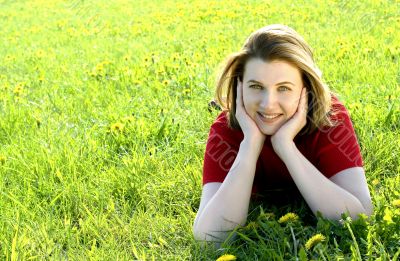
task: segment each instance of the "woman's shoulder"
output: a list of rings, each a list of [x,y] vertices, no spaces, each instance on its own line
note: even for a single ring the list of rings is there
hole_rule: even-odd
[[[326,139],[332,139],[332,137],[338,137],[345,133],[350,133],[354,136],[354,128],[349,112],[342,101],[335,95],[331,95],[331,109],[329,113],[329,117],[331,122],[331,126],[322,126],[318,128],[311,134],[304,138],[307,140],[310,139],[314,142],[324,137]]]
[[[304,141],[308,141],[312,140],[312,142],[316,142],[316,140],[324,136],[331,135],[336,132],[343,128],[354,128],[350,118],[350,115],[343,102],[339,99],[337,95],[333,94],[331,96],[331,108],[329,112],[329,118],[331,122],[331,126],[322,126],[318,127],[315,131],[310,134],[299,137],[297,138]]]
[[[312,160],[321,172],[328,178],[344,169],[356,166],[362,166],[362,159],[356,134],[349,114],[343,102],[336,96],[332,96],[332,108],[330,117],[334,126],[319,128],[302,144],[304,153]]]
[[[345,123],[350,123],[350,115],[347,109],[344,104],[337,96],[337,95],[332,94],[331,97],[331,105],[330,118],[334,124],[333,123],[333,127],[337,126],[338,124]]]
[[[231,129],[229,126],[228,117],[228,111],[224,111],[220,112],[214,121],[211,126],[211,128],[216,128],[225,130],[229,131]]]
[[[335,111],[336,110],[343,111],[347,111],[343,102],[339,99],[338,95],[335,94],[331,94],[331,109]]]
[[[214,121],[211,126],[210,133],[214,134],[217,133],[222,136],[236,138],[240,140],[243,138],[243,134],[241,130],[234,129],[229,126],[228,119],[228,112],[226,111],[222,111],[217,117]]]

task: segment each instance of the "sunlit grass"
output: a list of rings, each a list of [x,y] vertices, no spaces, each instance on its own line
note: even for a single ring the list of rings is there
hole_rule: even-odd
[[[188,3],[168,1],[0,1],[0,255],[1,259],[65,259],[214,260],[225,254],[235,256],[238,260],[305,259],[332,259],[336,257],[371,259],[396,259],[400,254],[400,176],[399,102],[400,6],[399,1],[371,1],[360,3],[345,1],[320,1],[300,3],[291,1],[212,1],[192,1]],[[375,209],[374,216],[354,221],[344,218],[341,225],[321,219],[309,220],[310,215],[304,207],[289,206],[274,208],[252,206],[248,225],[237,230],[237,239],[219,250],[203,249],[193,240],[191,228],[200,201],[202,161],[209,128],[217,113],[208,111],[207,104],[212,98],[219,65],[228,54],[239,49],[248,34],[260,27],[272,23],[283,23],[295,28],[311,45],[324,78],[349,109],[359,140]],[[278,222],[280,218],[291,211],[299,218],[294,222]],[[325,239],[306,244],[317,234],[323,235]]]

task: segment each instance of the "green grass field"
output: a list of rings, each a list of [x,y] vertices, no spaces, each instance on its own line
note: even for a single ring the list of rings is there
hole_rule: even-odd
[[[233,254],[240,260],[316,260],[399,260],[400,250],[400,33],[400,1],[394,1],[324,1],[242,1],[146,1],[77,1],[16,1],[0,0],[0,259],[17,260],[69,259],[77,260],[214,260],[224,254]],[[194,241],[191,229],[200,200],[203,155],[210,125],[218,113],[207,111],[207,102],[213,98],[216,76],[225,57],[240,48],[248,35],[256,29],[271,23],[283,23],[295,28],[313,47],[316,59],[326,81],[350,111],[364,157],[365,169],[376,212],[370,219],[348,220],[339,225],[320,218],[310,223],[306,221],[307,211],[293,206],[270,209],[253,205],[248,225],[238,230],[239,238],[217,250],[207,247],[203,249]],[[299,217],[297,221],[278,223],[279,218],[287,212],[295,212]],[[326,239],[312,247],[306,244],[309,238],[320,232]]]

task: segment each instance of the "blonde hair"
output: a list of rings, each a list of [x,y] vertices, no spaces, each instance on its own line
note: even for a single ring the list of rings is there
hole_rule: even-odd
[[[306,88],[308,93],[308,102],[307,123],[300,134],[310,133],[320,127],[335,125],[330,118],[332,114],[331,97],[331,92],[328,86],[322,82],[321,73],[314,62],[311,48],[305,41],[296,31],[285,25],[276,24],[264,27],[252,33],[246,41],[243,47],[240,51],[229,56],[218,80],[215,97],[217,101],[227,113],[228,124],[231,128],[240,129],[240,126],[235,116],[236,110],[237,81],[238,77],[242,82],[246,63],[253,58],[259,58],[267,62],[278,60],[287,62],[297,67],[301,72],[303,84]]]

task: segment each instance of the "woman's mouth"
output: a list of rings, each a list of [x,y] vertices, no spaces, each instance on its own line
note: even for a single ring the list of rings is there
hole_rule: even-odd
[[[272,123],[279,119],[280,119],[280,117],[284,114],[266,114],[258,112],[257,113],[257,114],[261,120],[262,121],[268,123]]]

